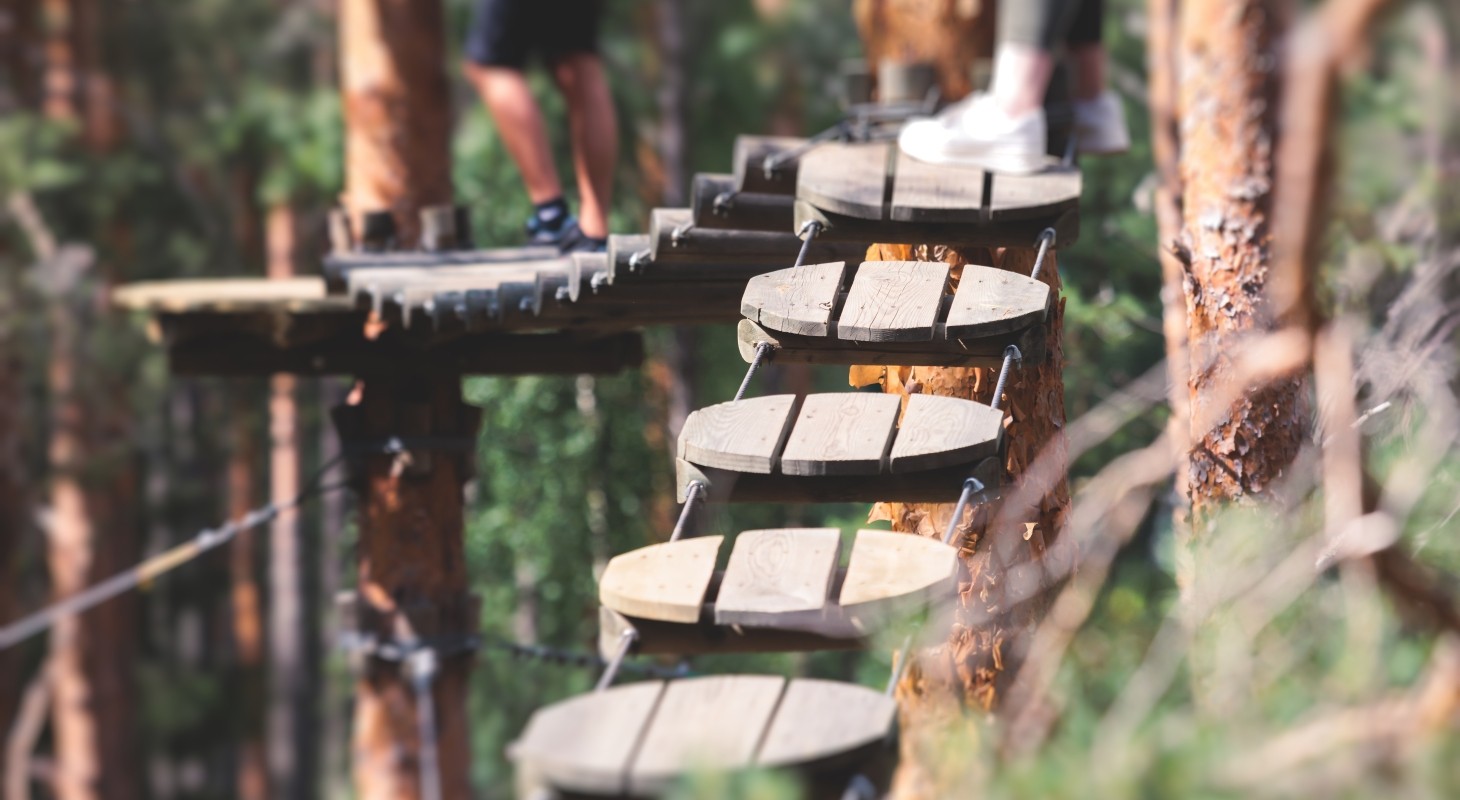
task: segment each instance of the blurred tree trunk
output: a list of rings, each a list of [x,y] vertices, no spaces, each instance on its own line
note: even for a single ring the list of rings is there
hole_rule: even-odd
[[[25,402],[25,368],[17,329],[20,310],[18,299],[20,289],[19,270],[7,269],[0,279],[0,625],[16,619],[21,611],[18,597],[21,566],[30,524],[28,516],[32,512],[24,452],[24,432],[27,428]],[[11,730],[24,686],[20,647],[0,650],[0,741],[4,741]],[[15,266],[22,262],[18,253],[0,253],[0,258]],[[0,758],[0,787],[6,786],[4,760]]]
[[[281,512],[269,525],[269,627],[268,763],[273,797],[294,799],[314,796],[315,724],[311,654],[315,650],[309,635],[304,567],[306,560],[300,537],[299,512],[295,510]],[[299,424],[296,394],[297,376],[277,373],[270,378],[269,413],[269,499],[273,504],[284,504],[298,493],[300,486]],[[270,279],[291,279],[298,245],[294,209],[285,201],[269,208],[265,223],[266,273]]]
[[[91,360],[95,342],[117,335],[106,297],[117,276],[112,266],[126,246],[126,230],[110,223],[102,229],[111,250],[99,282],[86,274],[95,259],[81,247],[58,248],[53,236],[36,250],[54,282],[48,312],[51,347],[47,386],[53,416],[49,445],[51,511],[48,559],[55,596],[70,595],[134,562],[138,536],[135,520],[136,477],[130,463],[131,417],[116,365]],[[128,594],[85,614],[58,622],[51,632],[53,735],[56,765],[55,792],[63,800],[136,797],[140,788],[134,728],[137,717],[133,677],[137,631],[137,597]],[[121,131],[112,100],[112,83],[102,61],[99,16],[105,6],[92,0],[47,0],[42,7],[46,44],[44,112],[49,119],[79,125],[82,141],[92,156],[114,149]]]
[[[415,244],[418,228],[416,213],[422,205],[450,202],[452,196],[449,143],[450,107],[444,68],[443,11],[440,0],[341,0],[339,4],[342,97],[346,128],[346,206],[353,216],[375,209],[394,209],[405,247]],[[439,453],[425,456],[424,475],[388,456],[368,456],[365,467],[358,548],[359,564],[358,595],[363,617],[383,639],[393,639],[412,605],[460,621],[460,612],[469,605],[463,534],[462,460]],[[371,659],[358,680],[354,740],[356,792],[364,800],[415,798],[419,793],[419,746],[413,694],[398,665]],[[441,436],[471,435],[470,415],[462,406],[459,375],[402,375],[371,377],[358,386],[351,400],[360,406],[364,436],[373,440],[403,434]],[[434,691],[442,786],[447,798],[470,797],[468,705],[469,657],[443,658]]]
[[[237,756],[236,796],[242,800],[263,800],[269,796],[267,765],[260,711],[263,706],[263,611],[255,556],[257,541],[251,531],[244,531],[229,546],[233,642],[241,685],[237,687],[240,701],[232,705],[245,721]],[[248,404],[234,402],[230,414],[233,441],[228,466],[229,517],[236,520],[256,505],[258,494],[255,477],[257,418]]]
[[[959,724],[960,708],[995,709],[1009,685],[1045,605],[1042,585],[1033,597],[1008,597],[1004,575],[1020,564],[1039,559],[1061,529],[1069,504],[1068,487],[1062,472],[1028,516],[991,527],[987,510],[967,513],[960,524],[971,582],[963,588],[961,607],[941,647],[913,659],[897,691],[901,709],[902,755],[894,785],[895,797],[946,797],[966,780],[966,764],[950,763],[946,750],[949,725]],[[928,60],[936,64],[945,96],[952,100],[969,91],[971,66],[991,54],[993,23],[992,4],[861,0],[855,8],[872,70],[882,58]],[[1038,456],[1052,457],[1062,471],[1064,465],[1062,428],[1065,421],[1062,343],[1063,303],[1058,302],[1049,322],[1048,355],[1044,363],[1027,362],[1011,373],[1005,397],[1008,447],[1004,481],[1015,484]],[[903,395],[922,393],[962,397],[985,403],[991,402],[998,369],[909,367],[853,368],[850,380],[857,386],[879,379],[885,392]],[[934,244],[912,246],[878,244],[868,249],[868,260],[938,260],[954,265],[979,264],[1028,273],[1034,261],[1034,248],[1010,248],[994,254],[980,248],[959,250]],[[874,507],[870,518],[890,520],[894,530],[941,538],[952,513],[952,504],[881,503]],[[1041,277],[1058,292],[1061,284],[1052,252]]]
[[[1181,4],[1176,34],[1177,116],[1180,133],[1177,182],[1182,220],[1176,252],[1181,262],[1190,359],[1184,379],[1189,390],[1191,415],[1186,488],[1197,524],[1224,503],[1263,496],[1279,482],[1297,453],[1305,426],[1301,385],[1297,378],[1281,379],[1244,393],[1229,409],[1207,409],[1208,397],[1243,377],[1236,374],[1232,357],[1246,337],[1273,329],[1277,324],[1266,301],[1269,287],[1271,207],[1280,57],[1276,46],[1285,23],[1283,6],[1274,0],[1201,0]]]

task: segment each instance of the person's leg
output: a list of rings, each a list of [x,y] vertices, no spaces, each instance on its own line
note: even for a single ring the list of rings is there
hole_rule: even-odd
[[[562,186],[553,161],[548,136],[540,109],[521,70],[507,67],[489,66],[467,62],[466,72],[493,118],[509,154],[518,167],[528,194],[534,205],[562,198]]]
[[[1076,101],[1094,100],[1105,92],[1107,85],[1107,54],[1102,41],[1103,10],[1104,0],[1082,0],[1071,23],[1067,39],[1068,50],[1075,78],[1074,95]]]
[[[611,94],[599,57],[591,52],[577,52],[559,57],[553,67],[553,75],[567,103],[574,164],[580,196],[580,227],[586,237],[603,240],[608,234],[608,221],[618,144],[617,120]]]

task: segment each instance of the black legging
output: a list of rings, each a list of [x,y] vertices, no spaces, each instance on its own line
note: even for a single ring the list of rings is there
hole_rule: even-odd
[[[1103,16],[1103,0],[1000,0],[998,13],[999,41],[1030,45],[1048,51],[1056,50],[1061,44],[1076,47],[1100,42]]]

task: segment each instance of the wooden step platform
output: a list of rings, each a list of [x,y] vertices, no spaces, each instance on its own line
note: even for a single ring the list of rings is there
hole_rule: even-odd
[[[660,280],[747,280],[760,273],[794,265],[804,242],[789,228],[781,231],[748,231],[698,227],[694,223],[691,209],[654,209],[651,214],[649,237],[651,266],[643,271],[644,277]],[[860,259],[866,249],[860,245],[816,240],[808,253],[808,262]]]
[[[612,558],[600,579],[600,600],[606,612],[601,621],[600,649],[610,656],[628,627],[639,633],[633,652],[690,654],[736,652],[782,652],[847,648],[865,645],[868,638],[933,603],[952,600],[956,592],[959,563],[958,550],[935,539],[877,530],[857,531],[846,568],[841,568],[842,538],[838,529],[775,529],[742,532],[735,541],[725,570],[714,569],[725,537],[707,536],[649,546]]]
[[[808,395],[774,395],[724,403],[695,411],[686,421],[679,440],[678,474],[681,499],[690,481],[705,483],[709,501],[845,502],[894,500],[935,502],[956,500],[964,479],[974,474],[991,487],[998,486],[1001,469],[997,464],[1003,443],[1003,414],[997,410],[965,399],[919,394],[909,396],[904,414],[897,396],[865,392]]]
[[[825,263],[775,271],[749,280],[740,306],[747,323],[740,326],[740,353],[749,360],[760,341],[773,344],[772,358],[808,363],[868,364],[887,363],[948,366],[986,365],[1000,361],[1007,344],[1017,344],[1026,360],[1043,358],[1044,326],[1054,295],[1047,285],[1022,274],[974,265],[964,265],[956,291],[948,291],[950,267],[942,262],[903,262]]]
[[[931,165],[903,155],[894,142],[852,144],[827,143],[802,155],[798,171],[796,226],[813,219],[825,226],[821,236],[831,241],[933,242],[985,246],[1031,246],[1041,229],[1054,227],[1061,245],[1071,245],[1078,235],[1078,206],[1082,184],[1079,168],[1062,166],[1052,159],[1048,170],[1034,175],[996,175],[974,168]]]
[[[360,269],[467,267],[555,259],[561,257],[556,247],[528,246],[509,248],[492,248],[433,252],[417,251],[357,252],[329,254],[323,260],[322,271],[330,294],[346,292],[349,272]]]
[[[698,771],[736,771],[755,767],[799,769],[815,774],[852,774],[887,747],[895,727],[896,705],[892,699],[865,687],[823,680],[759,675],[729,675],[636,683],[571,698],[538,710],[508,752],[517,764],[534,781],[557,790],[601,796],[653,797],[667,791],[674,783]]]
[[[734,187],[737,191],[756,193],[794,195],[798,178],[799,158],[793,158],[781,164],[768,174],[764,168],[765,158],[795,149],[807,143],[806,138],[756,135],[739,135],[735,140],[732,159]]]
[[[794,196],[790,194],[778,194],[738,191],[733,174],[695,174],[692,184],[690,205],[694,224],[699,228],[755,231],[794,232]]]

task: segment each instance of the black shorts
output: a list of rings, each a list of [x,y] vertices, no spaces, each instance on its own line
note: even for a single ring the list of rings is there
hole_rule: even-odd
[[[602,0],[477,0],[465,47],[466,58],[479,65],[523,69],[534,54],[550,64],[567,55],[596,52]]]

